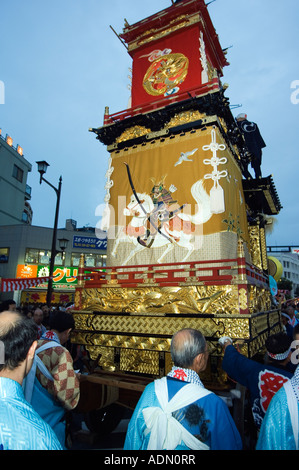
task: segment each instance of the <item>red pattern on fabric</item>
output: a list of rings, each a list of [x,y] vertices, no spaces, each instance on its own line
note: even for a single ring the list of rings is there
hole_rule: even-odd
[[[80,397],[80,384],[73,367],[73,360],[68,350],[61,345],[57,344],[57,346],[41,352],[39,356],[51,374],[54,379],[54,382],[46,378],[37,368],[36,375],[37,378],[43,387],[52,395],[68,410],[74,409],[77,405]],[[38,340],[38,347],[42,345],[46,340]]]
[[[51,331],[47,331],[44,336],[45,336],[45,338],[49,339],[53,339],[55,336],[55,334]]]
[[[174,372],[174,373],[173,377],[183,381],[187,378],[187,374],[181,369],[176,369]]]
[[[282,387],[284,383],[288,381],[288,378],[284,376],[271,371],[267,370],[260,374],[258,386],[260,391],[261,401],[261,405],[264,411],[266,412],[272,398],[277,391]]]

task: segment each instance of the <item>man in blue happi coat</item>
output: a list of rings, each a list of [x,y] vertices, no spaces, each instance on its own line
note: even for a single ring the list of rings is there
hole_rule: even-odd
[[[52,428],[46,423],[39,416],[25,399],[22,386],[24,378],[28,373],[32,365],[37,344],[37,328],[32,320],[21,314],[14,312],[9,312],[5,311],[0,314],[0,344],[4,353],[0,357],[0,449],[9,450],[61,450],[62,448]]]
[[[135,409],[129,424],[124,445],[124,450],[236,450],[242,448],[241,438],[231,416],[227,406],[218,396],[205,388],[200,379],[198,374],[206,368],[208,357],[207,345],[204,337],[199,331],[191,329],[179,330],[173,337],[171,344],[171,354],[174,366],[168,375],[149,384],[145,389]]]
[[[299,428],[298,424],[299,420],[299,366],[297,366],[293,378],[287,381],[275,395],[271,401],[262,424],[256,448],[258,450],[299,450]]]
[[[242,354],[234,347],[230,338],[224,337],[219,340],[225,349],[222,365],[223,370],[227,373],[230,378],[247,388],[249,392],[253,419],[256,426],[256,431],[260,428],[267,409],[272,398],[288,379],[292,378],[293,374],[293,370],[290,366],[292,351],[291,347],[292,341],[285,333],[282,332],[268,336],[265,344],[266,350],[266,360],[262,363],[248,358]]]

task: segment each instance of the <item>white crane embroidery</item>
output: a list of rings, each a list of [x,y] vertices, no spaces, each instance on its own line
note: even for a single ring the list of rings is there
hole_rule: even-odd
[[[174,166],[177,166],[181,164],[185,161],[187,162],[191,162],[194,160],[190,160],[187,158],[191,156],[198,150],[197,148],[193,150],[188,152],[181,152],[181,155],[178,160],[175,164]]]

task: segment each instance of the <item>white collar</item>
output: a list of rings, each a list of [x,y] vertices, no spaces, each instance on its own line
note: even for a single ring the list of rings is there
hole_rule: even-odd
[[[290,381],[292,387],[297,400],[299,403],[299,365],[298,365],[292,378]]]
[[[169,377],[175,378],[180,380],[184,382],[194,383],[202,387],[204,387],[198,375],[194,370],[186,368],[176,367],[178,366],[173,366],[172,369],[167,375]]]
[[[43,340],[55,341],[60,344],[60,341],[58,335],[52,330],[47,330],[41,337],[40,339]]]

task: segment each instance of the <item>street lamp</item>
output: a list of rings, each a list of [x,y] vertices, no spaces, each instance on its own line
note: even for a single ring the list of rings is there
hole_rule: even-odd
[[[62,181],[61,175],[59,179],[58,189],[54,186],[48,181],[43,176],[46,172],[49,165],[45,160],[36,162],[38,166],[38,170],[40,174],[40,185],[43,181],[53,188],[56,194],[57,198],[55,216],[53,232],[52,243],[50,264],[49,273],[50,277],[48,283],[46,303],[49,308],[51,305],[51,300],[53,288],[53,281],[52,276],[53,278],[54,265],[55,257],[58,252],[56,250],[56,245],[57,231],[58,219],[60,200]],[[66,248],[66,244],[65,246],[64,250]]]
[[[58,238],[58,241],[61,252],[64,252],[66,250],[69,240],[64,238],[60,238],[59,240]]]
[[[38,170],[40,174],[40,185],[41,183],[43,178],[43,174],[46,173],[47,169],[47,167],[50,165],[45,161],[40,161],[36,162],[38,166]]]

